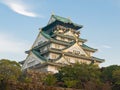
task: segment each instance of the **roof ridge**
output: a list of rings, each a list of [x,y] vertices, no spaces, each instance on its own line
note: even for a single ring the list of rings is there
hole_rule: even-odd
[[[94,51],[97,51],[99,49],[96,49],[86,45],[87,44],[82,44],[82,48]]]
[[[72,20],[71,20],[68,18],[57,15],[52,15],[52,18],[53,16],[56,20],[65,19],[70,23],[73,23]]]

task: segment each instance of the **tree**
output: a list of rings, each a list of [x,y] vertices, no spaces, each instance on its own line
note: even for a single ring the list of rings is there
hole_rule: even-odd
[[[19,64],[17,62],[8,60],[7,59],[4,59],[0,60],[0,80],[7,80],[5,81],[10,80],[16,80],[19,76],[21,73],[21,68]]]
[[[64,80],[65,86],[66,84],[68,88],[71,88],[76,86],[77,80]]]
[[[115,84],[116,84],[120,85],[120,69],[116,69],[118,70],[113,71],[113,75],[112,75],[115,82]]]
[[[98,67],[99,66],[86,64],[85,63],[79,64],[81,63],[76,63],[74,64],[65,66],[60,69],[58,74],[56,76],[59,81],[63,81],[67,87],[83,88],[85,88],[85,83],[89,82],[90,81],[95,83],[99,86],[101,82],[100,81],[100,77],[101,73]]]
[[[107,84],[111,85],[112,89],[115,90],[119,90],[120,88],[120,66],[116,65],[113,65],[106,67],[102,70],[102,74],[101,77],[102,75],[101,79],[102,79],[104,83],[109,83]]]
[[[14,80],[18,79],[19,75],[20,77],[21,71],[21,67],[17,62],[8,60],[7,59],[4,59],[0,60],[0,80],[8,81],[9,80]]]
[[[45,79],[44,82],[45,84],[51,86],[55,84],[57,80],[54,75],[50,74],[48,74]]]
[[[113,86],[114,90],[120,90],[120,68],[116,70],[114,70],[112,75],[113,77],[114,85]]]
[[[105,67],[102,71],[102,78],[104,82],[108,82],[113,83],[113,71],[117,70],[119,67],[118,65],[110,65],[112,66]]]
[[[14,81],[12,80],[17,80],[21,73],[21,68],[19,64],[17,62],[8,60],[6,59],[1,59],[0,62],[0,89],[3,90],[7,90],[7,84],[10,80]]]

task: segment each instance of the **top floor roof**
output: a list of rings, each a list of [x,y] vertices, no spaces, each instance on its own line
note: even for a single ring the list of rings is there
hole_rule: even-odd
[[[77,30],[83,27],[82,25],[79,25],[73,22],[68,18],[63,17],[56,15],[51,15],[51,17],[48,23],[45,27],[41,28],[44,30],[48,29],[56,25],[57,24],[59,24],[67,26],[75,29],[76,30]]]

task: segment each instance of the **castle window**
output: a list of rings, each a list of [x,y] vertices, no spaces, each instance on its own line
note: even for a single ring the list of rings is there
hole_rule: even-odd
[[[58,49],[60,48],[60,45],[56,44],[55,43],[55,48]]]
[[[70,57],[69,57],[64,58],[68,61],[66,62],[70,62]]]
[[[80,60],[77,58],[75,58],[75,61],[78,62]]]
[[[61,37],[61,40],[64,41],[64,38]]]
[[[52,56],[52,59],[56,59],[57,57],[54,53]]]
[[[73,50],[73,53],[79,55],[80,53],[80,51]]]

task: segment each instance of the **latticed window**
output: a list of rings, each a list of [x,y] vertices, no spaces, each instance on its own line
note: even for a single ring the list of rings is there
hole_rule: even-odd
[[[64,41],[64,38],[61,37],[61,40]]]
[[[73,50],[73,53],[76,54],[80,54],[80,51]]]
[[[70,57],[65,57],[65,60],[70,63]]]
[[[56,59],[57,57],[57,55],[53,54],[52,57],[52,59]]]
[[[56,44],[55,43],[55,48],[58,49],[60,48],[60,45]]]

